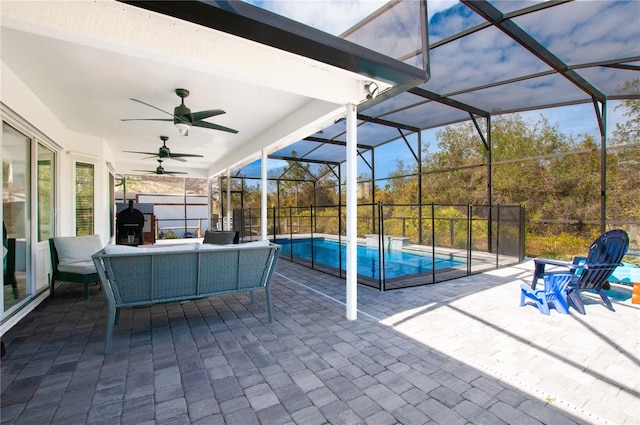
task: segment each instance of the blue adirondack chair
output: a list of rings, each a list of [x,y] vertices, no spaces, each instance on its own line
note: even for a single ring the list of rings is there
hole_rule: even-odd
[[[557,273],[571,273],[573,277],[566,289],[568,302],[582,314],[585,314],[584,305],[579,291],[592,290],[598,293],[606,307],[611,311],[615,311],[603,288],[609,277],[620,264],[629,247],[629,238],[627,233],[620,229],[614,229],[599,236],[591,245],[587,257],[577,257],[571,263],[539,258],[534,259],[535,267],[531,289],[534,290],[538,279]],[[545,265],[561,266],[566,270],[560,271],[545,272]]]
[[[544,276],[544,289],[532,289],[529,285],[521,284],[521,295],[520,306],[524,306],[527,300],[531,300],[541,312],[546,315],[550,315],[550,307],[553,306],[559,313],[568,314],[567,287],[575,276],[573,273],[566,272],[564,273],[552,273]]]

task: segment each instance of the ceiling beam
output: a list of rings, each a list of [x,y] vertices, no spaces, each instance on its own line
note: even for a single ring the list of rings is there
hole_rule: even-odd
[[[414,88],[409,90],[409,92],[415,95],[432,100],[439,103],[483,117],[487,117],[491,114],[489,112],[458,101],[452,99],[424,89],[418,88]]]
[[[376,124],[405,130],[413,132],[419,132],[420,128],[412,126],[391,121],[380,118],[373,117],[361,114],[357,115],[358,120]]]
[[[309,136],[302,139],[304,140],[326,144],[342,146],[346,146],[346,142],[344,142],[336,140],[326,139],[315,136]],[[372,149],[372,146],[368,145],[361,144],[357,144],[357,148],[366,149]]]
[[[340,162],[331,161],[323,160],[317,160],[305,158],[285,156],[281,156],[277,155],[269,154],[269,159],[276,159],[280,160],[300,162],[317,164],[336,165],[340,165]]]

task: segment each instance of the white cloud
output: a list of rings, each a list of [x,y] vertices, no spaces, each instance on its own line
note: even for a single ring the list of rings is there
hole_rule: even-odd
[[[428,15],[429,19],[435,14],[446,10],[454,6],[459,3],[457,0],[432,0],[427,2]]]
[[[388,2],[381,0],[363,0],[359,1],[345,0],[269,0],[267,1],[248,1],[251,3],[262,8],[331,34],[339,35]]]

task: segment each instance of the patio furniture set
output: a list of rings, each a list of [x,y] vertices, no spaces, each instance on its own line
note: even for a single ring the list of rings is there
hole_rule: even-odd
[[[146,306],[151,304],[191,300],[219,295],[248,291],[253,305],[255,290],[264,290],[268,322],[272,322],[272,316],[269,286],[281,248],[267,240],[238,244],[236,232],[214,232],[205,235],[204,243],[138,247],[123,245],[109,245],[102,247],[98,235],[52,238],[50,242],[53,271],[50,295],[54,295],[55,280],[83,284],[83,297],[87,300],[89,283],[101,283],[108,301],[108,316],[104,347],[104,353],[110,352],[113,327],[119,320],[120,309],[124,307]],[[568,314],[570,304],[583,315],[586,311],[579,291],[594,290],[609,310],[615,311],[605,292],[609,277],[621,262],[629,247],[629,237],[625,231],[617,229],[606,232],[593,242],[586,257],[577,257],[570,263],[538,258],[534,260],[535,268],[531,285],[522,284],[520,305],[533,304],[544,314],[549,315],[551,306],[561,313]],[[539,279],[544,279],[544,288],[536,288]],[[556,266],[550,271],[546,270],[546,266]]]
[[[124,307],[147,306],[151,304],[192,300],[219,295],[248,291],[253,305],[255,290],[264,290],[268,322],[272,321],[269,285],[280,251],[280,246],[265,240],[241,244],[228,244],[196,243],[165,246],[159,245],[144,247],[136,247],[124,245],[108,245],[102,248],[98,235],[54,238],[50,240],[54,270],[50,294],[54,294],[53,285],[56,280],[83,284],[85,300],[87,296],[88,283],[101,282],[108,302],[108,316],[104,347],[104,352],[109,353],[111,346],[111,338],[114,324],[118,324],[120,309]]]

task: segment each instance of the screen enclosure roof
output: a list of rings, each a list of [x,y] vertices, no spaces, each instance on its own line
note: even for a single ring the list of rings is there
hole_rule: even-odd
[[[428,19],[422,21],[428,35],[428,55],[419,49],[409,51],[419,45],[420,21],[415,14],[415,2],[389,3],[338,36],[418,67],[425,66],[430,76],[427,82],[386,99],[358,111],[358,146],[361,153],[417,132],[487,116],[588,103],[599,105],[611,100],[640,99],[640,1],[543,1],[463,0],[459,2],[427,1]],[[346,160],[346,133],[344,120],[339,120],[319,132],[270,154],[270,158],[305,161],[312,163],[340,164]],[[236,176],[260,178],[259,160],[232,172]],[[279,11],[294,17],[300,15],[281,6]],[[402,14],[413,14],[413,20],[408,16],[398,19]],[[271,3],[266,1],[262,7],[269,7]]]

